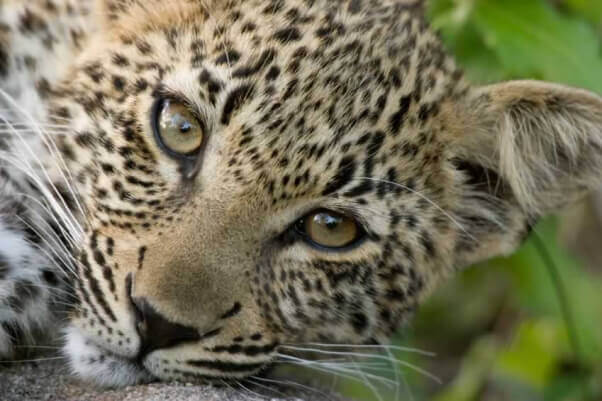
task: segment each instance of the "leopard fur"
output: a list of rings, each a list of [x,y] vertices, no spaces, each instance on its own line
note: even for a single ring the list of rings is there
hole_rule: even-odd
[[[249,377],[279,358],[285,345],[311,343],[384,344],[438,284],[462,267],[515,250],[538,218],[576,200],[600,182],[602,158],[602,98],[583,90],[534,81],[509,82],[483,87],[471,86],[426,22],[422,0],[80,0],[4,0],[0,10],[0,359],[14,357],[19,345],[40,342],[39,334],[64,333],[64,351],[75,374],[102,385],[119,386],[154,380],[208,380]],[[197,158],[182,163],[167,156],[154,141],[150,120],[154,103],[164,95],[182,100],[202,119],[208,135]],[[334,251],[312,247],[290,228],[309,211],[322,208],[353,214],[365,232],[363,240],[351,248]],[[187,335],[174,341],[159,329],[151,333],[154,349],[145,353],[134,299],[141,299],[174,330]]]

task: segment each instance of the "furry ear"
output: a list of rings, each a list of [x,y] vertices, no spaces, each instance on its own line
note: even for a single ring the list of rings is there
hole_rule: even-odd
[[[524,236],[526,228],[539,218],[579,199],[590,189],[597,188],[602,181],[602,98],[587,91],[535,81],[516,81],[479,88],[468,95],[462,115],[469,116],[462,125],[463,132],[456,138],[457,166],[464,175],[468,195],[463,197],[460,214],[468,221],[468,233],[478,238],[482,245],[468,247],[460,258],[463,263],[470,263],[514,250]]]

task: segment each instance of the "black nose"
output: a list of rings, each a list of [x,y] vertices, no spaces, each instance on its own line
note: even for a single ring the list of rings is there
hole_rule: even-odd
[[[184,342],[196,341],[200,340],[200,335],[196,329],[179,324],[171,322],[157,312],[144,297],[131,298],[135,309],[137,329],[142,341],[139,358],[143,358],[146,355],[155,350],[168,348]]]

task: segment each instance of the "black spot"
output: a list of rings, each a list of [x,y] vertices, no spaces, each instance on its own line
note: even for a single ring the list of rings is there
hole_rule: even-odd
[[[439,107],[435,104],[426,104],[421,106],[418,115],[420,121],[424,123],[424,122],[437,115],[439,111]]]
[[[232,75],[235,78],[247,78],[259,72],[270,65],[276,56],[276,51],[273,49],[266,49],[260,56],[253,64],[241,67],[234,71]]]
[[[129,65],[129,60],[124,56],[118,53],[116,53],[112,55],[112,63],[118,66],[124,67]]]
[[[48,269],[44,269],[42,272],[42,277],[45,282],[52,286],[54,286],[58,285],[58,279],[55,273],[55,272],[52,271]]]
[[[45,21],[40,17],[27,8],[25,11],[20,17],[20,21],[19,30],[23,33],[34,33],[34,32],[47,29],[47,25]]]
[[[103,172],[109,175],[115,174],[114,173],[115,171],[112,165],[106,163],[102,163],[101,166]]]
[[[147,81],[143,78],[138,78],[135,83],[136,91],[139,93],[145,91],[148,87],[149,86]]]
[[[436,252],[432,238],[430,234],[425,231],[423,231],[420,236],[419,238],[426,252],[426,254],[430,257],[434,257],[436,253]]]
[[[98,265],[104,266],[106,262],[103,254],[99,250],[95,250],[93,254],[94,258],[94,259]]]
[[[114,76],[113,79],[113,86],[116,90],[121,92],[124,90],[126,83],[124,78],[119,76]]]
[[[274,35],[274,38],[283,43],[300,40],[303,37],[297,27],[292,26],[278,30]]]
[[[235,50],[227,50],[215,60],[215,63],[219,65],[222,64],[232,65],[236,63],[240,58],[240,53]]]
[[[225,125],[229,124],[232,116],[253,94],[254,90],[253,86],[249,84],[245,84],[240,86],[229,93],[224,105],[221,119],[221,123]]]
[[[240,303],[238,302],[236,302],[231,309],[223,314],[220,318],[221,319],[227,319],[232,317],[236,315],[240,312],[242,307]]]
[[[8,52],[2,43],[0,43],[0,77],[5,77],[8,75],[9,63],[9,56]]]
[[[367,318],[364,313],[360,312],[354,312],[351,316],[351,324],[356,332],[356,333],[361,334],[366,328],[368,324],[368,322]]]
[[[473,162],[465,160],[455,159],[454,163],[457,169],[463,172],[466,176],[466,183],[474,189],[476,190],[485,192],[500,198],[505,198],[511,195],[511,190],[509,186],[495,171]]]
[[[272,66],[268,71],[266,75],[266,79],[269,81],[273,81],[274,80],[279,76],[280,72],[280,68],[277,66]]]
[[[142,269],[145,256],[145,254],[147,250],[146,246],[143,246],[139,248],[138,263],[138,270]]]
[[[410,107],[412,101],[411,96],[405,96],[400,99],[399,105],[399,109],[391,116],[389,121],[391,133],[395,135],[400,132],[399,131],[405,119],[405,117]]]
[[[368,180],[363,180],[365,181],[350,190],[344,193],[344,196],[352,198],[360,196],[365,194],[373,189],[373,183]]]
[[[5,278],[9,272],[10,270],[10,266],[8,260],[4,255],[0,253],[0,280]]]
[[[338,170],[336,174],[330,181],[322,193],[323,196],[330,195],[344,186],[349,183],[352,179],[356,169],[356,165],[354,159],[349,156],[345,156],[339,164]]]

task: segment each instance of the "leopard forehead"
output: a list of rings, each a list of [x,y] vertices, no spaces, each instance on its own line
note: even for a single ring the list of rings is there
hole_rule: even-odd
[[[251,1],[173,3],[169,9],[148,7],[114,8],[101,32],[77,61],[72,78],[52,92],[51,114],[72,120],[74,134],[61,139],[61,149],[84,195],[87,240],[79,251],[81,267],[78,289],[81,305],[73,323],[98,346],[127,358],[137,354],[141,346],[128,298],[143,298],[156,314],[201,333],[202,343],[156,350],[145,362],[145,367],[162,378],[248,374],[263,365],[281,342],[314,340],[359,343],[382,341],[405,319],[430,287],[451,268],[454,241],[450,222],[444,213],[425,200],[427,196],[444,205],[454,199],[452,167],[445,147],[453,101],[468,91],[459,72],[425,24],[421,1]],[[323,253],[308,248],[286,233],[289,225],[304,213],[316,207],[344,209],[368,221],[368,243],[347,253]],[[163,97],[178,99],[198,115],[206,129],[206,142],[199,157],[190,163],[178,163],[163,154],[154,141],[150,122],[152,106]],[[237,355],[236,363],[222,360],[224,353]]]
[[[95,47],[82,58],[78,80],[56,96],[55,113],[61,115],[89,117],[106,116],[101,136],[112,130],[123,131],[122,137],[104,141],[106,153],[119,153],[127,160],[133,152],[166,170],[148,132],[148,111],[151,102],[162,96],[174,96],[188,103],[200,116],[208,130],[208,158],[190,169],[189,174],[225,169],[221,188],[233,180],[238,189],[265,183],[274,203],[301,195],[312,195],[303,191],[272,193],[290,183],[297,188],[303,181],[317,189],[326,177],[310,176],[309,162],[319,169],[334,170],[344,161],[346,166],[353,156],[369,150],[370,137],[380,144],[403,137],[401,153],[411,153],[417,141],[432,143],[432,121],[466,90],[454,63],[443,51],[436,37],[427,30],[422,13],[422,2],[388,1],[363,5],[360,1],[336,2],[255,1],[212,3],[208,10],[205,3],[180,1],[170,6],[166,16],[153,7],[130,10],[132,17],[114,16],[118,21],[107,34],[114,37],[108,45]],[[81,106],[74,109],[60,100],[62,94],[69,101],[75,87]],[[80,148],[95,147],[83,132],[73,146]],[[166,24],[171,15],[179,24]],[[66,154],[74,154],[70,146],[65,146]],[[94,159],[100,155],[90,149]]]

